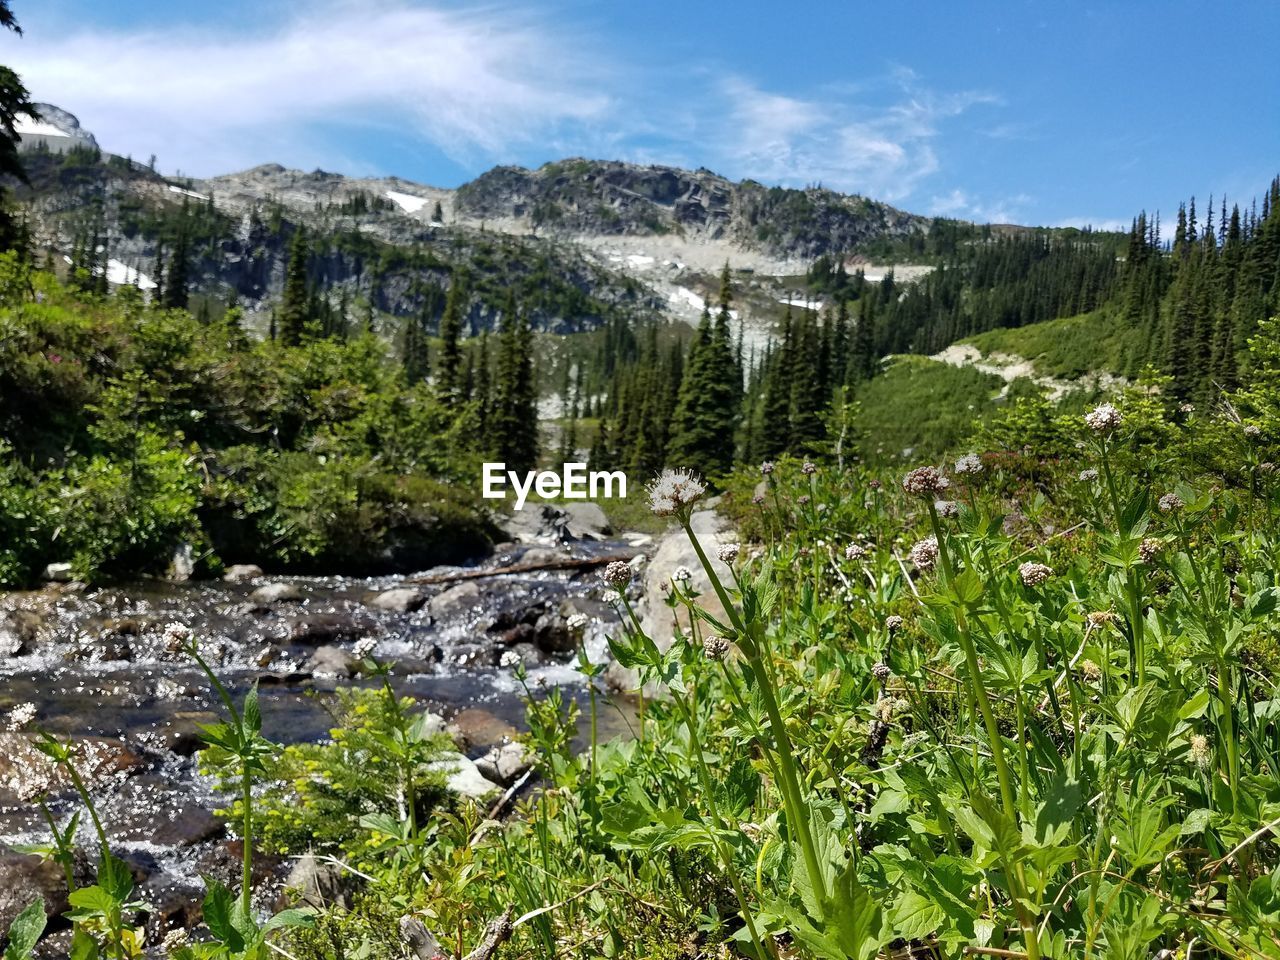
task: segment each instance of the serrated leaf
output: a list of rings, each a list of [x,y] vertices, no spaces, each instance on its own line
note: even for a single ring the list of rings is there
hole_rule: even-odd
[[[8,933],[8,942],[4,954],[4,960],[29,960],[30,955],[46,926],[45,904],[43,898],[38,896],[15,917],[10,926]]]

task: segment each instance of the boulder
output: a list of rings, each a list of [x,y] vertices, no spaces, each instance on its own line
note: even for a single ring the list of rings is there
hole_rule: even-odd
[[[407,613],[419,610],[426,601],[426,596],[419,590],[412,588],[405,587],[382,591],[371,598],[368,602],[369,606],[382,610],[399,613]]]
[[[427,764],[428,770],[444,772],[446,776],[446,787],[452,793],[472,800],[482,800],[493,795],[501,789],[499,785],[485,778],[475,763],[461,754],[445,754],[440,759]]]
[[[674,528],[661,537],[656,548],[644,566],[641,576],[643,595],[637,607],[643,628],[662,651],[668,650],[673,642],[677,616],[683,630],[689,630],[689,616],[682,606],[674,611],[665,604],[666,592],[677,569],[684,566],[693,574],[689,586],[699,594],[698,605],[722,622],[728,617],[717,597],[688,537],[682,529]],[[709,508],[693,512],[691,526],[722,583],[731,583],[732,575],[729,567],[717,558],[717,547],[736,540],[728,521]],[[636,673],[614,662],[607,668],[605,676],[610,686],[620,690],[632,690],[636,684]]]
[[[430,600],[429,609],[432,615],[436,617],[456,616],[467,611],[480,604],[483,596],[480,586],[473,581],[463,581],[448,588]]]
[[[510,786],[533,765],[525,747],[516,741],[499,746],[495,746],[475,761],[476,767],[485,778],[503,786]]]
[[[263,577],[263,569],[255,564],[235,564],[224,568],[223,580],[227,582],[240,582]]]
[[[275,582],[266,584],[254,590],[250,597],[251,602],[265,604],[280,602],[295,602],[303,600],[303,594],[300,588],[295,584],[282,582]]]
[[[563,505],[562,510],[568,515],[566,529],[571,539],[603,540],[612,533],[612,528],[602,508],[595,502],[572,501]]]
[[[535,644],[546,653],[567,653],[575,648],[575,638],[569,629],[565,618],[557,611],[546,613],[539,617],[534,627]]]
[[[47,581],[54,582],[69,582],[73,580],[73,568],[71,563],[63,562],[54,562],[46,565],[42,573],[42,578]]]
[[[356,662],[350,654],[339,647],[329,645],[317,648],[303,666],[303,671],[318,677],[348,679],[356,674]]]

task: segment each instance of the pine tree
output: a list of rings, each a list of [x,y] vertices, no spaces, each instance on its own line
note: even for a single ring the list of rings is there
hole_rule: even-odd
[[[25,184],[28,180],[19,152],[20,138],[15,129],[15,122],[20,114],[39,120],[39,115],[32,104],[28,92],[15,72],[8,67],[0,66],[0,149],[0,175],[13,177]],[[5,188],[0,187],[0,250],[12,249],[17,239],[17,225],[9,210]],[[0,0],[0,26],[21,34],[21,30],[9,9],[7,0]]]
[[[429,359],[429,347],[425,330],[425,319],[420,313],[405,318],[405,325],[403,355],[403,366],[405,381],[410,385],[418,384],[425,381],[430,372]]]
[[[285,346],[294,347],[302,343],[307,332],[309,317],[308,276],[307,271],[308,245],[303,228],[298,226],[290,243],[283,296],[278,318],[279,339]]]
[[[461,343],[465,279],[461,271],[455,271],[448,289],[444,311],[440,324],[440,335],[442,342],[436,374],[436,387],[438,395],[448,405],[454,405],[460,401],[462,385],[462,362]]]
[[[185,228],[178,232],[169,262],[162,297],[163,306],[173,309],[186,309],[189,303],[188,276],[188,243]]]
[[[502,328],[498,365],[498,378],[491,430],[496,456],[505,463],[508,470],[528,471],[536,468],[538,452],[538,430],[536,392],[533,367],[533,334],[527,318],[518,308],[510,291],[502,319]]]

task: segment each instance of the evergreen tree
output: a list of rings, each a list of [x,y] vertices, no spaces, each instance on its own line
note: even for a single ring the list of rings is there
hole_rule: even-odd
[[[28,182],[26,172],[19,153],[20,138],[15,128],[18,117],[24,115],[33,119],[40,119],[18,74],[8,67],[0,66],[0,176],[14,177],[24,184]],[[17,224],[9,210],[5,189],[0,185],[0,250],[13,249],[18,239]],[[0,25],[20,35],[21,30],[9,9],[7,0],[0,0]]]
[[[406,382],[411,385],[424,382],[430,373],[429,358],[429,347],[425,328],[425,318],[420,314],[415,314],[406,318],[405,325],[403,355],[403,368]]]
[[[517,307],[513,294],[509,292],[502,319],[502,328],[498,365],[498,378],[491,430],[496,456],[505,463],[508,470],[528,471],[536,468],[538,452],[537,400],[533,366],[533,334],[527,318]]]
[[[179,230],[168,265],[162,297],[163,306],[173,309],[187,309],[189,302],[188,275],[188,242],[185,228]]]
[[[442,401],[450,406],[459,403],[462,387],[462,362],[461,341],[465,291],[465,278],[459,271],[455,271],[449,286],[439,332],[442,341],[436,373],[436,390]]]
[[[302,343],[307,333],[309,317],[308,277],[307,270],[308,246],[304,230],[300,225],[296,230],[290,244],[282,302],[279,312],[279,338],[285,346],[297,346]]]

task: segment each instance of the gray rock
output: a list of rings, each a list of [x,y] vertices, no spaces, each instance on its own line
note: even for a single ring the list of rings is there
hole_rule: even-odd
[[[336,907],[349,910],[355,886],[354,876],[337,865],[327,861],[321,861],[309,853],[295,860],[284,882],[284,902],[281,906],[307,906],[317,909]]]
[[[458,712],[448,725],[448,731],[458,745],[463,749],[474,750],[502,744],[511,740],[518,734],[513,726],[491,712],[481,707],[470,707]]]
[[[303,593],[296,584],[282,582],[274,582],[263,585],[254,590],[250,597],[251,601],[257,603],[294,602],[303,600]]]
[[[318,677],[340,678],[345,679],[354,676],[356,672],[356,663],[349,653],[335,646],[323,646],[316,649],[303,666],[303,670]]]
[[[445,590],[431,599],[429,603],[429,610],[433,616],[440,617],[460,614],[478,605],[482,599],[481,587],[473,581],[464,581]]]
[[[568,518],[567,531],[571,538],[578,539],[603,540],[612,533],[612,528],[602,508],[595,502],[572,501],[561,506]]]
[[[445,754],[441,758],[426,765],[429,770],[443,772],[446,776],[446,786],[450,792],[469,799],[481,800],[491,796],[501,789],[499,785],[485,778],[475,763],[461,754]]]
[[[44,625],[44,618],[34,611],[23,609],[9,611],[0,618],[0,658],[32,653],[42,633]]]
[[[564,617],[558,611],[541,614],[534,626],[534,634],[535,642],[540,649],[548,653],[564,653],[572,651],[575,647],[575,639],[569,629]]]
[[[342,613],[331,614],[316,614],[300,617],[291,624],[289,637],[292,643],[314,646],[342,641],[353,642],[369,633],[369,625],[360,622],[350,615]]]
[[[499,746],[495,746],[475,761],[477,769],[487,779],[504,786],[510,786],[533,765],[523,744],[512,742]]]
[[[193,546],[189,543],[182,543],[174,549],[166,574],[166,578],[175,582],[185,582],[190,580],[195,570],[195,559]]]
[[[70,582],[73,578],[73,571],[72,564],[65,562],[56,562],[47,564],[42,574],[42,578],[47,581],[56,582]]]
[[[421,608],[426,601],[426,596],[420,591],[413,588],[404,587],[383,591],[369,600],[369,606],[388,611],[401,613],[414,612]]]
[[[56,766],[35,747],[27,735],[17,732],[2,732],[0,736],[0,804],[26,803],[43,792],[57,795],[69,791],[73,785],[62,767]],[[83,737],[77,738],[72,749],[72,755],[78,775],[90,789],[113,780],[121,780],[141,769],[144,761],[121,741],[104,738]]]
[[[39,896],[44,898],[46,917],[52,918],[59,915],[69,908],[66,882],[61,865],[36,856],[23,854],[0,845],[0,930],[8,931],[15,917]]]
[[[227,582],[238,582],[255,579],[263,576],[263,569],[255,564],[235,564],[224,568],[223,580]]]

